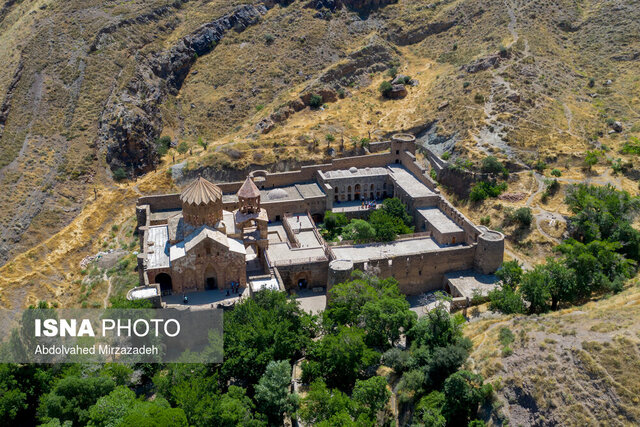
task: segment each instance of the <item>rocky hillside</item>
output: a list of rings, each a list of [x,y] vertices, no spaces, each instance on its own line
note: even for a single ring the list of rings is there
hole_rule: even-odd
[[[431,2],[396,0],[144,0],[3,0],[0,4],[0,208],[0,304],[16,309],[43,298],[65,304],[102,305],[118,285],[101,272],[86,272],[79,261],[101,250],[130,248],[135,199],[141,194],[175,190],[189,177],[204,169],[221,179],[236,179],[251,165],[283,170],[334,156],[365,151],[366,139],[374,140],[400,129],[416,133],[421,143],[464,169],[477,170],[481,158],[493,154],[511,168],[506,197],[472,205],[463,199],[455,185],[443,189],[467,216],[501,229],[508,235],[507,254],[530,265],[547,256],[564,233],[564,187],[577,182],[609,183],[637,194],[640,168],[640,76],[640,5],[621,0],[438,0]],[[535,217],[530,231],[517,230],[507,222],[509,208],[532,207]],[[526,401],[514,387],[508,388],[514,423],[529,424]],[[556,398],[540,424],[566,421],[557,409],[567,403]],[[536,358],[526,352],[507,366],[526,371]],[[560,190],[547,195],[545,182],[556,169]],[[393,83],[386,98],[377,90],[383,81]],[[168,137],[169,147],[157,144],[160,137]],[[584,163],[589,151],[596,162]],[[627,143],[638,150],[621,150]],[[602,416],[621,416],[613,410]]]

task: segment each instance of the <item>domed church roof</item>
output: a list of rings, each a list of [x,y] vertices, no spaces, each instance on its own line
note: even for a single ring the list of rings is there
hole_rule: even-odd
[[[247,198],[256,198],[260,196],[260,192],[256,185],[250,177],[247,177],[239,190],[237,194],[238,197]]]
[[[222,199],[222,192],[220,188],[202,177],[199,177],[183,190],[180,196],[180,200],[184,203],[194,205],[202,205]]]

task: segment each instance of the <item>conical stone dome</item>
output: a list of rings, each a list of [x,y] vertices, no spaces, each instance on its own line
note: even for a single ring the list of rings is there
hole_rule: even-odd
[[[207,180],[201,177],[196,178],[189,186],[182,191],[180,198],[183,204],[201,205],[208,204],[222,199],[222,192],[219,187]]]
[[[222,219],[222,192],[220,188],[202,177],[199,177],[184,189],[180,196],[183,209],[183,218],[186,223],[195,227],[206,225],[213,227]]]

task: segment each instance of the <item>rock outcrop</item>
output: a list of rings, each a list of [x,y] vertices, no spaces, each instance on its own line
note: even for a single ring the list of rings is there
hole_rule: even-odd
[[[135,75],[122,91],[111,95],[101,115],[98,140],[101,145],[106,148],[106,159],[112,170],[122,168],[129,176],[147,172],[159,162],[155,142],[162,130],[162,116],[159,108],[168,93],[176,94],[197,57],[209,53],[229,30],[242,31],[249,26],[257,23],[267,10],[265,5],[240,5],[231,13],[201,26],[195,31],[179,40],[173,47],[150,58],[140,58]]]

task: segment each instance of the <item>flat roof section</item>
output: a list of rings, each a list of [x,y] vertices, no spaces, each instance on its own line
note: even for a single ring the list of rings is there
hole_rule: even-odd
[[[473,298],[474,294],[478,294],[483,297],[486,297],[490,291],[496,288],[498,280],[495,275],[485,275],[479,274],[472,270],[465,270],[445,274],[445,277],[449,285],[451,294],[455,297],[466,297],[470,299]]]
[[[429,223],[441,233],[445,234],[450,233],[463,232],[464,230],[459,226],[450,218],[443,212],[437,207],[429,207],[427,208],[421,208],[417,209],[418,213],[424,217]]]
[[[268,256],[275,265],[282,265],[314,262],[324,260],[326,260],[326,256],[322,247],[308,248],[298,248],[292,249],[288,243],[276,243],[274,244],[270,244],[267,250]]]
[[[308,183],[298,184],[294,185],[302,197],[306,199],[309,198],[321,197],[325,196],[325,194],[317,183],[313,182],[314,183]]]
[[[432,191],[412,174],[402,166],[396,165],[389,165],[388,168],[391,173],[389,174],[395,182],[410,196],[414,198],[426,197],[435,195],[436,194]]]
[[[165,221],[172,217],[181,213],[183,209],[171,209],[167,210],[163,210],[159,211],[151,212],[150,217],[150,221],[152,222],[161,221]]]
[[[331,248],[338,259],[347,259],[356,262],[365,262],[374,259],[379,259],[397,256],[404,256],[417,254],[436,250],[442,248],[435,240],[430,237],[417,237],[412,239],[401,240],[385,243],[376,243],[356,245],[340,246],[334,246]]]
[[[170,265],[169,254],[168,227],[165,225],[161,226],[152,226],[147,229],[147,245],[148,251],[146,255],[147,259],[147,269],[168,268]]]
[[[388,169],[381,167],[371,167],[359,168],[353,167],[349,169],[327,171],[322,173],[326,179],[334,179],[347,178],[360,177],[379,176],[383,176],[388,175]]]

